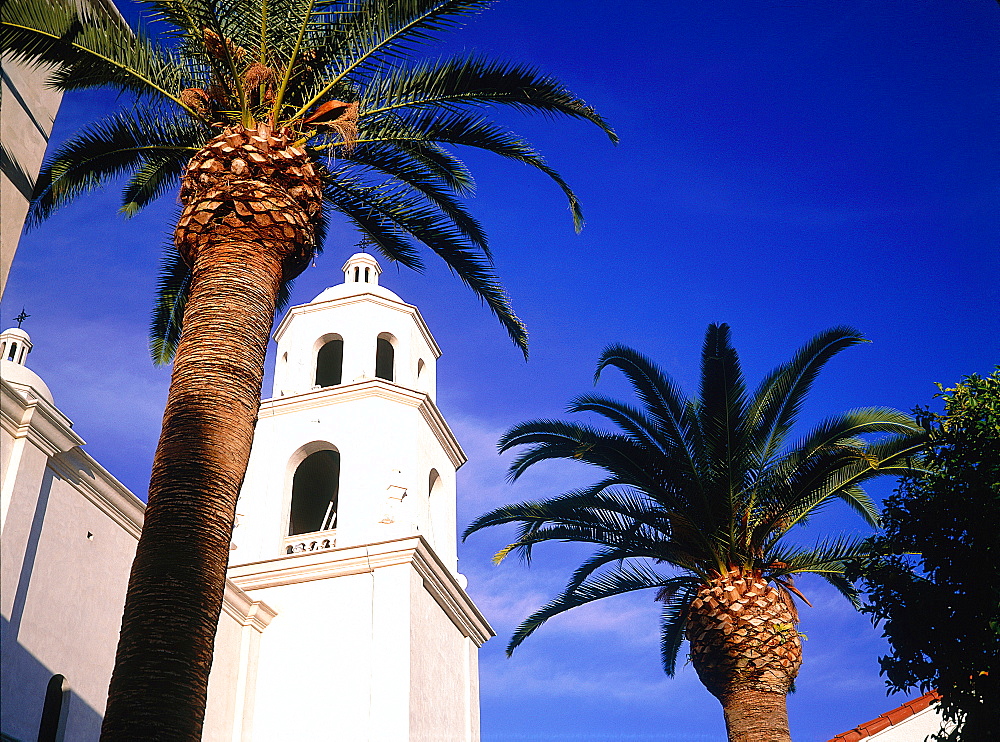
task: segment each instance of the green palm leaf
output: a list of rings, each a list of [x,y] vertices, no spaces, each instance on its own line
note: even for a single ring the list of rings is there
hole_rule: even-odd
[[[403,109],[425,108],[458,111],[465,106],[506,105],[526,113],[560,114],[587,120],[597,125],[616,143],[618,138],[605,120],[584,102],[572,94],[562,83],[531,68],[492,60],[476,55],[442,60],[428,61],[402,68],[367,90],[363,99],[365,115],[372,116]]]
[[[691,579],[678,578],[674,584],[662,586],[657,597],[664,603],[661,613],[660,653],[663,670],[668,677],[675,676],[678,653],[685,637],[685,630],[689,608],[696,594],[696,581]]]
[[[691,578],[668,578],[656,572],[642,562],[622,565],[591,577],[575,587],[567,590],[524,620],[515,630],[506,650],[508,656],[529,636],[550,618],[578,606],[612,596],[643,589],[668,587],[674,584],[690,584]]]
[[[121,174],[134,173],[134,181],[126,187],[124,210],[129,214],[164,192],[181,165],[196,151],[205,138],[205,127],[187,117],[158,115],[155,111],[136,111],[128,113],[119,113],[87,128],[65,143],[47,160],[39,175],[36,194],[29,213],[29,224],[36,225],[81,194],[102,187]]]
[[[636,406],[595,394],[580,395],[569,404],[569,412],[598,414],[610,429],[559,420],[533,420],[513,426],[499,439],[500,452],[518,448],[507,475],[514,481],[530,467],[553,458],[576,461],[598,468],[601,479],[591,486],[547,498],[496,508],[474,520],[462,537],[491,526],[517,525],[517,537],[497,554],[498,560],[515,553],[530,562],[535,545],[557,541],[591,544],[595,550],[572,574],[564,591],[517,627],[508,650],[512,650],[549,618],[583,603],[628,591],[654,587],[664,604],[661,629],[661,658],[666,674],[673,674],[695,592],[731,571],[772,582],[781,595],[799,594],[791,580],[799,574],[816,573],[854,603],[858,594],[843,575],[845,562],[865,554],[867,542],[847,536],[827,537],[808,547],[790,543],[790,531],[833,502],[846,504],[871,524],[877,521],[876,508],[861,486],[873,478],[911,471],[928,442],[928,436],[909,415],[885,408],[862,408],[831,417],[789,445],[788,440],[808,390],[826,361],[845,348],[864,340],[851,328],[837,328],[821,333],[765,378],[750,398],[727,325],[710,325],[703,348],[699,397],[688,399],[654,362],[632,349],[616,344],[602,351],[595,381],[609,365],[622,371],[640,402]],[[669,565],[677,574],[662,576],[648,565]]]

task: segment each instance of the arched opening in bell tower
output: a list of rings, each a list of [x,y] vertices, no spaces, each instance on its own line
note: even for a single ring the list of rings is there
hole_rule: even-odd
[[[389,333],[381,333],[378,337],[376,351],[376,363],[375,374],[377,378],[381,378],[390,381],[394,381],[394,342],[395,338]]]
[[[291,502],[288,533],[289,536],[332,529],[336,527],[339,490],[340,454],[335,450],[319,450],[306,457],[297,467],[293,476]]]
[[[321,387],[335,386],[342,383],[343,355],[344,346],[343,339],[338,336],[332,336],[319,348],[316,358],[316,364],[315,385]]]

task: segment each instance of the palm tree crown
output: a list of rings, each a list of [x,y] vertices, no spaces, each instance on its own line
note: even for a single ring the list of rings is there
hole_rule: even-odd
[[[490,107],[505,106],[521,111],[573,117],[593,122],[616,141],[613,131],[595,111],[556,80],[529,67],[468,55],[414,62],[406,59],[415,49],[491,4],[484,0],[149,0],[150,22],[137,32],[75,0],[8,0],[3,10],[2,49],[16,58],[59,64],[52,83],[64,91],[110,86],[136,96],[136,106],[91,126],[61,146],[44,167],[29,218],[35,223],[75,197],[125,173],[122,211],[131,215],[175,186],[192,157],[221,134],[247,130],[265,140],[273,134],[298,162],[291,172],[314,167],[323,193],[304,192],[314,205],[306,209],[317,233],[309,238],[309,252],[321,249],[325,218],[338,211],[360,231],[363,241],[389,259],[420,271],[423,264],[415,242],[428,246],[483,299],[523,350],[527,337],[493,272],[486,234],[457,197],[474,189],[473,176],[450,149],[457,146],[483,149],[536,168],[554,180],[566,193],[576,226],[583,224],[579,203],[567,184],[526,141],[488,119]],[[189,261],[172,250],[166,259],[153,326],[153,357],[168,362],[176,345],[190,281]],[[258,163],[244,157],[247,176],[276,178],[267,144]]]
[[[122,209],[130,215],[180,182],[181,211],[166,258],[152,324],[152,351],[159,363],[173,359],[172,379],[151,478],[143,529],[132,567],[102,740],[168,739],[200,740],[213,644],[222,604],[237,497],[245,474],[259,405],[265,352],[275,311],[288,296],[288,286],[321,247],[327,218],[337,211],[360,231],[363,244],[408,267],[421,269],[420,243],[435,253],[487,304],[525,353],[527,336],[495,275],[485,233],[458,198],[473,188],[472,176],[451,148],[474,147],[532,166],[550,177],[566,192],[577,227],[582,217],[573,191],[527,142],[487,118],[494,107],[588,120],[616,139],[599,115],[555,80],[530,68],[469,55],[413,63],[408,59],[417,48],[489,5],[488,0],[147,0],[150,24],[136,32],[74,0],[5,0],[0,25],[0,51],[17,59],[56,65],[53,83],[64,91],[109,86],[131,95],[136,105],[80,132],[53,155],[40,175],[30,217],[38,222],[64,203],[121,175],[127,176]],[[171,621],[161,621],[163,605],[171,605]]]
[[[653,587],[663,604],[661,643],[663,669],[671,676],[685,635],[692,641],[692,659],[706,685],[723,701],[738,667],[763,670],[766,660],[754,661],[754,654],[776,653],[787,686],[798,669],[797,616],[789,594],[801,595],[792,580],[800,574],[817,573],[855,603],[855,590],[843,575],[845,561],[862,553],[861,541],[840,535],[805,547],[789,538],[794,528],[835,500],[843,501],[871,524],[878,522],[876,508],[861,487],[870,478],[907,471],[925,436],[909,415],[887,408],[859,408],[827,419],[793,443],[789,437],[809,388],[824,364],[839,351],[865,341],[857,331],[842,326],[820,333],[749,393],[726,325],[709,326],[702,351],[700,394],[686,400],[672,380],[648,358],[629,348],[614,344],[603,351],[594,380],[609,366],[624,373],[642,404],[640,408],[597,394],[580,395],[569,404],[569,412],[595,412],[615,425],[616,432],[559,420],[534,420],[514,426],[499,440],[500,451],[525,446],[509,467],[512,481],[534,464],[550,459],[574,459],[595,466],[603,475],[594,485],[553,497],[500,507],[477,518],[465,531],[465,538],[484,527],[520,523],[517,538],[495,556],[498,562],[513,553],[529,561],[536,544],[552,540],[595,544],[596,550],[573,574],[564,591],[517,627],[507,649],[509,654],[548,619],[571,608],[609,596]],[[754,647],[733,647],[729,638],[765,622],[773,627],[770,635],[753,637]],[[707,646],[714,630],[731,643],[713,660]],[[744,621],[768,601],[774,602],[773,613]],[[876,441],[862,439],[865,434],[880,434]]]

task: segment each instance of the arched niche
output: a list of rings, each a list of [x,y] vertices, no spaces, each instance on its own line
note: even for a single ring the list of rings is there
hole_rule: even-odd
[[[321,387],[335,386],[342,383],[344,342],[341,336],[337,334],[328,334],[319,339],[315,345],[316,364],[314,378],[314,385]]]
[[[377,338],[376,353],[375,376],[390,381],[395,381],[395,350],[396,340],[394,336],[389,333],[380,333]]]
[[[295,455],[299,460],[294,466],[294,472],[292,476],[287,535],[291,536],[336,528],[339,494],[340,452],[328,444],[310,444]]]
[[[444,487],[442,478],[436,469],[431,469],[429,473],[428,478],[426,494],[420,507],[421,513],[421,530],[426,538],[433,543],[434,541],[433,515],[435,504],[442,492]]]

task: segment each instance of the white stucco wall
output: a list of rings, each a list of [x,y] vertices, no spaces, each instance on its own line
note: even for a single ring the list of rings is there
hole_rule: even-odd
[[[934,704],[924,709],[903,720],[869,736],[867,740],[874,742],[923,742],[931,735],[941,731],[943,721]]]
[[[333,736],[345,742],[397,742],[403,740],[435,742],[465,742],[478,739],[478,674],[475,651],[493,633],[453,576],[420,537],[409,537],[385,542],[282,557],[231,568],[230,578],[256,600],[262,600],[278,611],[262,640],[254,704],[253,739],[325,739]]]
[[[0,82],[0,141],[13,162],[6,162],[0,177],[0,220],[3,224],[0,234],[0,297],[3,291],[20,236],[22,224],[27,213],[30,193],[41,164],[61,98],[61,93],[48,88],[44,84],[49,72],[47,68],[35,69],[9,59],[3,59]]]
[[[340,454],[340,481],[336,539],[340,546],[372,542],[417,533],[424,535],[453,570],[458,565],[455,529],[455,462],[465,458],[437,410],[426,396],[377,379],[264,402],[260,411],[248,470],[238,507],[239,525],[235,532],[232,565],[267,559],[284,553],[295,468],[314,449],[334,447]],[[431,498],[427,489],[432,469],[438,472],[442,483]]]
[[[463,634],[426,589],[423,579],[414,570],[411,574],[410,595],[410,736],[411,742],[476,742],[479,738],[478,699],[478,673],[478,649],[473,640]]]
[[[64,742],[92,742],[98,738],[116,649],[128,577],[141,526],[144,504],[79,447],[82,441],[70,428],[71,422],[45,400],[3,382],[0,394],[2,404],[3,490],[7,496],[0,547],[0,630],[3,692],[0,696],[0,722],[3,732],[18,740],[36,739],[47,684],[55,673],[66,677]],[[228,585],[216,646],[216,657],[210,684],[205,740],[239,740],[240,725],[246,716],[246,678],[251,677],[260,633],[273,613],[252,601],[234,585]]]

